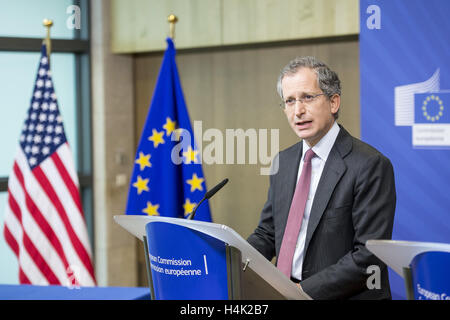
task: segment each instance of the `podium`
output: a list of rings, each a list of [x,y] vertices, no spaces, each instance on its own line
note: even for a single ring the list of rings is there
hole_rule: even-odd
[[[424,299],[431,300],[450,300],[450,276],[448,272],[450,269],[450,244],[423,242],[395,241],[393,240],[367,240],[366,247],[404,279],[408,299],[411,300],[415,299],[420,300]]]
[[[152,299],[197,300],[205,299],[224,300],[308,300],[312,299],[237,233],[232,229],[222,224],[174,218],[133,215],[118,215],[113,218],[118,224],[139,239],[144,242],[147,266],[147,271]]]

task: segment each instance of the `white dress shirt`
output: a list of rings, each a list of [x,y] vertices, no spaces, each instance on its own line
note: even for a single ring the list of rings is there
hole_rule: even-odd
[[[292,266],[292,277],[302,281],[302,271],[304,255],[304,251],[307,229],[312,205],[319,181],[328,156],[334,144],[340,130],[339,127],[335,121],[334,124],[324,137],[312,148],[316,156],[313,157],[311,161],[312,170],[311,175],[311,181],[310,188],[303,218],[293,259]],[[303,139],[303,152],[298,171],[297,182],[301,174],[303,166],[305,154],[310,148]]]

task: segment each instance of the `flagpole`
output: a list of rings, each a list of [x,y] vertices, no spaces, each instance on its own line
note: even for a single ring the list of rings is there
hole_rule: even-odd
[[[170,37],[173,41],[175,38],[175,23],[179,22],[178,21],[178,17],[172,14],[168,16],[168,20],[170,27]]]
[[[44,40],[45,45],[46,43],[47,53],[47,57],[50,62],[51,48],[51,43],[50,34],[50,30],[53,25],[53,21],[49,19],[44,19],[43,22],[43,26],[46,27],[47,31],[46,37]]]

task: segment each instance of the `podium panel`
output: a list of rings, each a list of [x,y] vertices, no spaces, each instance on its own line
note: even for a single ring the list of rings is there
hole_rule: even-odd
[[[151,222],[146,225],[149,261],[155,300],[215,299],[219,300],[228,299],[228,286],[226,252],[226,244],[223,242],[203,233],[174,224],[163,222]]]
[[[426,252],[418,255],[413,259],[410,265],[411,267],[412,281],[414,293],[414,298],[417,300],[450,300],[450,277],[449,273],[450,267],[450,253],[446,252]]]
[[[181,268],[199,270],[205,275],[208,267],[208,276],[212,274],[213,269],[222,275],[215,278],[211,277],[203,279],[208,287],[208,295],[205,299],[280,299],[310,300],[312,299],[238,234],[232,229],[224,225],[208,222],[165,217],[154,217],[138,215],[119,215],[114,217],[115,221],[125,229],[142,241],[144,241],[144,245],[151,254],[146,254],[148,273],[152,278],[155,271],[155,280],[149,279],[152,296],[156,298],[157,294],[152,290],[157,287],[153,285],[152,281],[161,281],[166,278],[165,270],[152,270],[151,260],[158,262],[158,254],[165,264],[172,263],[171,268],[158,264],[159,268],[178,269],[179,271],[168,271],[168,275],[179,274],[178,278],[187,276],[182,274]],[[179,295],[162,293],[157,297],[161,299],[203,299],[192,276],[192,282],[187,285],[176,285]],[[170,255],[164,246],[170,242],[181,249],[176,255],[171,247]],[[175,227],[185,229],[184,234],[174,234]],[[220,286],[220,293],[216,292],[212,293],[211,285]],[[174,226],[166,230],[160,230],[161,223]],[[175,260],[190,260],[190,266],[180,266],[186,262]],[[202,248],[196,241],[207,243],[206,248]],[[170,283],[168,290],[174,290],[175,285]],[[226,275],[227,286],[223,286],[224,281],[223,274]],[[188,248],[193,251],[186,254]],[[225,247],[225,264],[223,261]],[[227,288],[227,296],[223,288]],[[197,240],[187,240],[191,237]],[[177,262],[177,268],[172,267]],[[206,265],[204,260],[206,254]],[[200,280],[200,275],[196,280]],[[186,289],[184,293],[180,292]]]
[[[450,268],[450,244],[444,243],[416,242],[392,240],[367,240],[366,247],[379,258],[402,277],[404,278],[407,296],[407,300],[420,299],[427,299],[450,300],[450,278],[448,271]]]

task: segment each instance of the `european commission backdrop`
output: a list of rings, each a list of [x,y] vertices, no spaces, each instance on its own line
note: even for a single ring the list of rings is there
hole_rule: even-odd
[[[450,28],[450,0],[360,0],[360,59],[361,81],[361,139],[373,145],[391,159],[395,172],[397,195],[397,205],[394,225],[393,240],[401,240],[450,243]],[[391,289],[394,299],[406,298],[403,279],[390,270]]]

